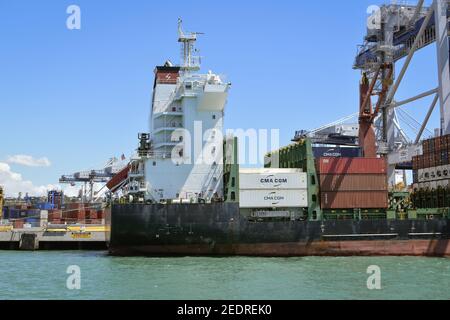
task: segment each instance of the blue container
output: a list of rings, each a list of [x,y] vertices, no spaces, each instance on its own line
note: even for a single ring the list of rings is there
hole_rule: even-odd
[[[4,207],[3,210],[2,215],[4,220],[5,219],[9,219],[9,209],[8,207]]]
[[[46,202],[44,203],[39,203],[37,206],[38,209],[43,210],[50,210],[54,209],[54,205],[51,203]]]
[[[25,223],[28,224],[29,224],[33,227],[39,227],[40,225],[40,219],[34,218],[27,218],[26,220],[25,218]]]
[[[30,209],[32,210],[27,210],[26,213],[26,217],[36,218],[40,218],[40,210],[38,209]]]
[[[16,219],[20,218],[20,210],[14,209],[15,208],[10,208],[9,211],[9,217],[7,218],[12,219]]]

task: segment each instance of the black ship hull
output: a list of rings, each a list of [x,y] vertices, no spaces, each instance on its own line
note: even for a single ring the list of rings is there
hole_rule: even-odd
[[[109,237],[109,248],[112,255],[126,256],[131,255],[161,256],[196,255],[221,256],[237,255],[250,256],[366,256],[450,256],[450,225],[448,219],[419,220],[358,220],[310,221],[272,221],[255,222],[240,214],[239,205],[232,203],[215,203],[217,204],[125,205],[113,205],[111,212],[111,229]]]

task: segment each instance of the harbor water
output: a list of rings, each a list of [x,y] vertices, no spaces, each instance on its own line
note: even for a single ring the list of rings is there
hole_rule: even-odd
[[[255,258],[243,257],[209,258],[186,257],[182,258],[132,258],[110,257],[104,252],[74,251],[28,252],[0,251],[0,300],[31,299],[82,299],[93,300],[116,299],[169,299],[174,300],[195,299],[286,299],[291,300],[308,299],[450,299],[450,259],[402,257],[355,257],[321,258],[317,257],[295,258]],[[369,266],[378,266],[380,272],[381,290],[369,290],[366,283],[371,274],[367,273]],[[79,289],[74,288],[69,278],[75,275],[73,267],[79,268]]]

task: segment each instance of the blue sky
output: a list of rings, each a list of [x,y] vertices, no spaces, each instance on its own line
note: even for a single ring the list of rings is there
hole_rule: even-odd
[[[179,62],[179,47],[177,41],[177,19],[182,16],[186,30],[204,32],[198,43],[203,58],[203,71],[212,70],[227,77],[232,84],[226,114],[226,128],[281,128],[281,144],[288,144],[296,130],[315,128],[357,111],[359,72],[352,69],[353,59],[365,33],[366,10],[370,5],[385,3],[372,0],[324,1],[194,1],[86,1],[48,0],[44,1],[0,0],[0,109],[2,122],[0,126],[0,161],[4,170],[9,156],[22,155],[48,159],[51,165],[44,167],[32,167],[10,163],[8,171],[21,174],[20,180],[30,181],[34,187],[56,184],[60,175],[76,171],[100,167],[112,156],[129,155],[137,147],[137,133],[147,131],[154,67],[168,59]],[[418,52],[398,93],[398,101],[437,86],[435,55],[435,45]],[[81,7],[82,30],[67,30],[66,25],[66,8],[73,3]],[[430,101],[426,99],[407,108],[418,119],[423,119]],[[439,125],[434,115],[431,127]]]

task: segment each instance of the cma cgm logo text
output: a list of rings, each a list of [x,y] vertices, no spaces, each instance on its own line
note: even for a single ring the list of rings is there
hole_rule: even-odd
[[[330,149],[325,152],[324,152],[323,156],[326,157],[341,157],[342,155],[342,154],[334,149]]]
[[[288,183],[288,179],[286,178],[277,178],[273,175],[270,175],[260,180],[261,184],[271,184],[275,187],[278,187],[282,185],[282,184],[286,184]]]
[[[268,201],[272,201],[272,204],[275,205],[281,203],[279,202],[285,199],[285,197],[284,196],[280,196],[278,195],[274,192],[273,192],[263,198],[265,199],[263,200]]]

